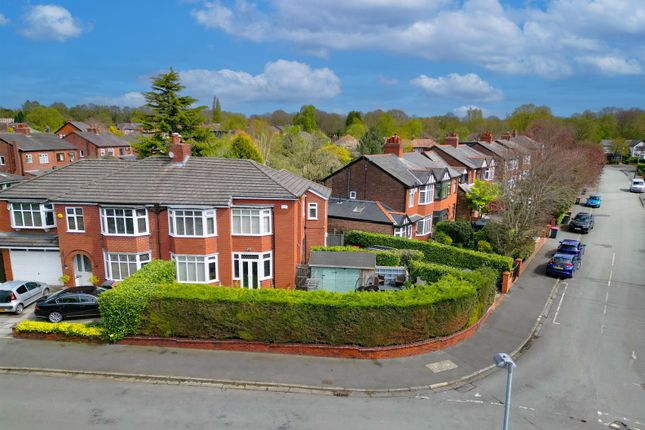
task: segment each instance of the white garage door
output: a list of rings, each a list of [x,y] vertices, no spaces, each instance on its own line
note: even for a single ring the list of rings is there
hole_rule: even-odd
[[[59,279],[62,275],[60,252],[56,251],[30,250],[10,250],[10,254],[11,266],[14,280],[39,281],[47,283],[51,285],[60,285]]]

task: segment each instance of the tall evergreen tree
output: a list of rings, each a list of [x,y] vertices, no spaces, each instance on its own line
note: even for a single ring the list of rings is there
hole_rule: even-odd
[[[218,97],[214,96],[213,100],[212,113],[212,121],[216,123],[221,123],[222,121],[222,110],[220,101]]]
[[[183,96],[179,94],[185,87],[180,83],[179,75],[171,68],[169,72],[160,74],[152,78],[152,90],[144,94],[146,105],[152,112],[145,115],[142,121],[144,131],[147,136],[141,137],[138,143],[132,144],[140,157],[145,157],[156,154],[164,154],[168,152],[169,140],[170,135],[175,132],[180,133],[185,141],[195,141],[202,142],[208,140],[210,133],[204,128],[200,126],[204,120],[201,114],[205,107],[191,107],[197,100],[188,96]]]
[[[383,135],[379,131],[378,127],[374,126],[369,128],[367,132],[361,137],[358,149],[361,154],[378,154],[383,152],[384,139]]]

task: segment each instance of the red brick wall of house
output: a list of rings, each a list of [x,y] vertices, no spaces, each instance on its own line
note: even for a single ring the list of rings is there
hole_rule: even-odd
[[[71,133],[73,134],[66,134],[64,139],[77,148],[83,151],[83,156],[87,158],[93,158],[97,157],[96,146],[92,144],[81,136]]]
[[[382,234],[393,235],[393,228],[391,225],[372,223],[355,220],[349,220],[338,218],[334,218],[330,217],[328,220],[328,227],[329,231],[339,232],[343,232],[345,233],[354,230],[359,230]]]
[[[325,185],[332,189],[332,197],[349,198],[349,191],[356,191],[356,198],[363,200],[376,200],[386,204],[396,211],[406,211],[406,191],[405,186],[382,170],[363,158],[349,166],[337,172],[325,181]]]
[[[49,170],[58,167],[62,167],[71,163],[70,157],[70,153],[74,153],[74,160],[79,160],[79,154],[77,149],[73,150],[52,151],[35,151],[25,152],[21,151],[21,158],[23,165],[24,171],[39,170]],[[40,154],[44,153],[48,154],[48,163],[40,163]],[[64,154],[64,161],[57,161],[56,154]],[[27,155],[29,153],[32,157],[32,163],[26,163]]]
[[[0,172],[7,173],[15,173],[15,169],[12,168],[12,163],[13,157],[12,150],[12,146],[3,141],[0,141],[0,156],[4,157],[5,163],[2,165],[0,165]]]
[[[466,193],[459,188],[457,195],[457,202],[455,218],[461,220],[465,220],[470,221],[472,218],[472,211],[468,204],[468,201],[466,197]]]
[[[60,135],[65,136],[75,131],[79,131],[76,127],[69,123],[66,123],[60,130],[59,128],[57,135],[62,136]]]
[[[312,246],[321,246],[325,245],[328,225],[327,212],[327,200],[312,192],[307,192],[305,195],[304,207],[306,212],[305,219],[305,237],[307,260]],[[309,219],[309,203],[317,203],[317,219]]]

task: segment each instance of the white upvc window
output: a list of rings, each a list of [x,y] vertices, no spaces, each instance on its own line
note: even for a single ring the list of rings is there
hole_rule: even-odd
[[[52,228],[56,226],[54,215],[54,210],[53,205],[42,203],[11,203],[10,207],[11,215],[11,227],[18,229],[26,228],[39,229],[45,229]]]
[[[268,235],[272,234],[272,213],[271,209],[239,208],[232,208],[233,230],[233,235]]]
[[[416,236],[423,236],[427,235],[431,232],[432,228],[432,216],[429,216],[417,221],[416,226]]]
[[[125,235],[130,236],[143,235],[148,233],[148,218],[146,209],[124,208],[101,208],[101,226],[102,234],[107,235]]]
[[[357,198],[357,194],[356,191],[350,191],[349,194],[349,198],[351,199],[355,199]]]
[[[204,255],[176,255],[175,253],[172,257],[176,265],[177,281],[185,283],[207,283],[218,282],[218,254]]]
[[[65,160],[65,154],[63,153],[56,153],[56,160],[59,162],[64,162]]]
[[[408,239],[412,239],[412,236],[413,228],[412,224],[409,224],[406,229],[407,237]]]
[[[84,225],[83,208],[77,207],[66,207],[67,232],[84,232],[85,230]]]
[[[80,158],[84,158],[85,156],[84,152],[83,150],[79,150],[79,156]]]
[[[49,154],[45,153],[40,153],[39,156],[39,163],[42,164],[48,164],[49,162]]]
[[[244,274],[242,271],[244,270],[241,263],[244,261],[253,263],[257,261],[258,280],[265,280],[272,279],[273,275],[273,269],[272,252],[267,252],[263,253],[233,253],[233,266],[234,270],[233,277],[234,280],[240,280]]]
[[[489,181],[493,179],[494,173],[494,169],[493,167],[489,167],[484,170],[484,180]]]
[[[308,220],[317,220],[318,218],[318,203],[308,203],[307,212],[307,216]]]
[[[413,207],[414,207],[414,199],[416,191],[417,190],[413,188],[408,191],[408,204],[410,208]]]
[[[216,211],[213,209],[206,210],[198,209],[171,209],[168,211],[169,217],[169,231],[171,236],[182,237],[208,237],[217,235],[216,224]]]
[[[115,152],[114,148],[108,148],[107,151],[110,156],[114,156],[115,154]]]
[[[100,148],[99,151],[100,156],[105,156],[106,153],[104,148]]]
[[[432,203],[433,199],[434,191],[434,185],[426,185],[419,188],[419,205],[426,205]]]
[[[0,165],[4,165],[6,164],[5,161],[5,156],[0,156]]]
[[[399,237],[405,237],[405,227],[395,227],[394,230],[394,236]]]
[[[112,280],[122,280],[133,274],[151,261],[151,252],[138,253],[113,253],[104,251],[104,257],[106,273],[106,278]]]
[[[68,153],[70,161],[70,162],[74,162],[75,160],[75,154],[74,152],[70,152]]]
[[[25,157],[25,163],[29,164],[33,163],[33,159],[32,154],[26,154]]]

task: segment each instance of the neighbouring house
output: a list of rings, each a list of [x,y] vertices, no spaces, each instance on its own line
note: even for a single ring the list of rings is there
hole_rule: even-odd
[[[142,135],[144,131],[142,123],[130,122],[126,122],[117,124],[117,129],[122,132],[126,136],[137,136]]]
[[[0,191],[8,188],[27,179],[26,177],[16,175],[9,173],[0,172]]]
[[[18,124],[14,133],[0,133],[0,172],[9,173],[20,176],[38,176],[47,171],[65,166],[79,159],[79,152],[77,148],[53,134],[43,133],[37,133],[31,134],[29,127]]]
[[[328,212],[328,231],[335,233],[343,233],[355,230],[362,230],[391,235],[394,235],[395,231],[402,231],[412,230],[414,222],[421,218],[414,216],[411,218],[404,212],[399,212],[395,211],[387,205],[377,201],[350,199],[332,197],[329,199]]]
[[[57,284],[61,275],[69,275],[72,285],[87,285],[94,276],[101,280],[123,280],[153,259],[173,260],[176,265],[178,281],[248,288],[295,288],[297,266],[306,264],[311,246],[325,245],[327,228],[327,201],[332,190],[283,170],[275,170],[250,160],[190,157],[191,147],[173,134],[171,148],[172,156],[154,156],[134,161],[114,159],[84,159],[0,192],[0,244],[5,279],[23,278]]]
[[[426,240],[430,238],[434,224],[445,219],[455,220],[457,187],[462,173],[444,164],[437,163],[417,152],[404,153],[400,138],[394,136],[389,138],[384,146],[384,154],[362,156],[328,176],[324,181],[325,185],[332,189],[332,196],[341,199],[353,199],[377,202],[389,210],[403,214],[410,220],[411,224],[393,228],[393,235],[398,236]],[[363,230],[382,232],[382,227],[376,228],[372,218],[366,217],[363,223]]]
[[[0,118],[0,132],[7,132],[10,127],[11,129],[14,125],[14,118]]]
[[[411,140],[412,150],[416,152],[422,153],[439,144],[434,139],[428,138],[419,138]]]
[[[640,139],[633,139],[629,141],[630,151],[630,156],[633,157],[645,158],[645,141]]]
[[[75,131],[84,132],[88,131],[91,126],[81,121],[66,121],[58,130],[53,133],[61,138],[63,138],[68,134]]]
[[[358,147],[360,144],[360,140],[351,135],[347,134],[333,142],[335,145],[340,146],[352,152],[358,152]]]
[[[66,135],[64,139],[79,149],[79,154],[80,158],[118,157],[123,158],[133,157],[133,152],[130,143],[134,138],[133,136],[125,137],[117,136],[109,132],[101,132],[96,128],[90,127],[87,132],[74,131]]]
[[[493,157],[495,164],[495,180],[501,184],[505,184],[512,186],[517,181],[521,174],[520,165],[520,155],[515,151],[493,141],[492,133],[482,133],[480,140],[463,143],[476,151],[488,156]]]
[[[376,258],[374,253],[368,252],[339,252],[313,251],[308,264],[310,268],[310,280],[314,280],[318,290],[337,292],[350,292],[355,291],[359,287],[374,283],[376,267]]]

